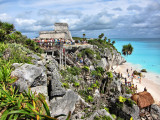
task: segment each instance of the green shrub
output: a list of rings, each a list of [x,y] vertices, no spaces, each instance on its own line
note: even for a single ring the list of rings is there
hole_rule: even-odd
[[[125,120],[123,118],[119,117],[118,116],[117,120]]]
[[[73,66],[75,67],[71,67],[69,68],[68,66],[67,70],[70,74],[75,75],[80,75],[81,71],[81,69],[77,67]]]
[[[128,107],[133,107],[134,104],[136,104],[136,102],[132,100],[130,98],[125,101],[126,105],[130,106]]]
[[[96,84],[92,84],[91,87],[94,88],[98,88],[100,87]]]
[[[123,103],[128,99],[123,97],[121,97],[123,96],[119,96],[119,102]]]
[[[96,58],[97,60],[101,60],[101,57],[99,52],[96,52]]]
[[[103,76],[104,72],[104,69],[101,67],[96,67],[96,70],[97,72],[102,74]]]
[[[1,105],[0,111],[3,111],[1,117],[2,120],[9,120],[26,119],[26,120],[33,119],[38,119],[40,120],[45,119],[49,120],[54,119],[56,118],[51,118],[51,116],[49,108],[45,100],[45,98],[43,94],[38,94],[37,96],[34,94],[29,90],[28,92],[24,92],[20,94],[18,93],[19,91],[12,87],[12,86],[7,89],[6,90],[5,86],[0,86],[0,107]]]
[[[147,70],[146,69],[142,69],[141,72],[147,72]]]
[[[103,108],[109,113],[109,108],[105,108],[107,107]]]
[[[111,114],[111,116],[115,119],[118,117],[114,114]]]
[[[126,87],[126,93],[129,94],[133,94],[134,93],[130,88]]]
[[[94,89],[90,87],[89,88],[88,86],[87,91],[92,91]]]
[[[82,56],[88,55],[87,56],[92,59],[93,57],[94,59],[94,51],[89,48],[87,48],[81,51]]]
[[[89,102],[93,102],[93,100],[94,100],[92,96],[89,95],[87,98],[88,103]]]
[[[69,89],[69,84],[67,83],[62,83],[62,86],[68,89]]]
[[[113,78],[113,76],[112,72],[107,72],[107,74],[109,78]]]
[[[82,70],[86,71],[84,72],[89,72],[89,67],[87,66],[83,66]]]
[[[79,90],[78,92],[82,97],[86,98],[88,96],[88,92],[85,90]]]
[[[80,83],[76,82],[74,84],[75,87],[79,87],[80,85]]]
[[[108,116],[104,116],[103,115],[102,120],[113,120]]]

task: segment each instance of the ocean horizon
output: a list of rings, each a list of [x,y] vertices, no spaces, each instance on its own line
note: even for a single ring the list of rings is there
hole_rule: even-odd
[[[146,69],[148,72],[157,73],[155,74],[160,74],[160,38],[112,38],[111,41],[115,40],[115,44],[114,45],[120,53],[122,50],[123,45],[125,45],[131,43],[134,49],[131,55],[126,56],[122,55],[126,60],[128,62],[134,64],[138,64],[140,65],[142,69]]]

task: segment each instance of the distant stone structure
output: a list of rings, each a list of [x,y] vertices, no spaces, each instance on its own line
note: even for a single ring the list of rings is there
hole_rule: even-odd
[[[66,23],[57,23],[53,24],[55,25],[55,30],[53,31],[43,31],[39,32],[39,38],[42,39],[52,39],[50,38],[58,39],[62,38],[63,39],[72,40],[72,37],[68,27],[68,24]]]

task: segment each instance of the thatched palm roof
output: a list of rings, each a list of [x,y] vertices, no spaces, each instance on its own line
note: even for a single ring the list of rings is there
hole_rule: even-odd
[[[142,108],[152,105],[154,102],[154,100],[150,93],[146,91],[142,91],[144,92],[137,93],[132,95],[131,99],[135,101],[140,108]]]

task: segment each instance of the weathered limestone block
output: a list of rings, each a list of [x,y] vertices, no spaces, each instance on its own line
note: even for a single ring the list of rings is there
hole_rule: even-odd
[[[160,120],[160,107],[158,105],[154,104],[152,105],[151,106],[151,115],[153,116],[154,120]]]
[[[12,70],[11,76],[13,77],[17,77],[18,79],[13,85],[17,87],[20,86],[20,91],[23,91],[28,89],[28,87],[41,86],[47,86],[47,77],[44,71],[41,67],[37,67],[36,65],[28,64],[25,63],[25,64],[14,63],[13,66],[15,66],[16,69],[13,72]]]
[[[107,58],[103,58],[99,61],[98,62],[98,66],[103,67],[101,68],[106,69],[107,65],[108,67],[108,63],[106,59]]]
[[[51,112],[51,116],[54,116],[62,114],[68,115],[69,111],[73,112],[75,108],[75,105],[76,103],[79,99],[78,95],[76,94],[71,90],[67,90],[65,95],[62,97],[53,98],[50,102],[51,110],[50,108]]]
[[[50,97],[64,96],[63,95],[65,94],[65,90],[62,86],[62,83],[60,81],[62,77],[61,76],[59,72],[58,73],[57,62],[53,61],[48,64],[47,65],[48,72],[46,72],[50,74],[47,74],[51,76],[51,90]]]

